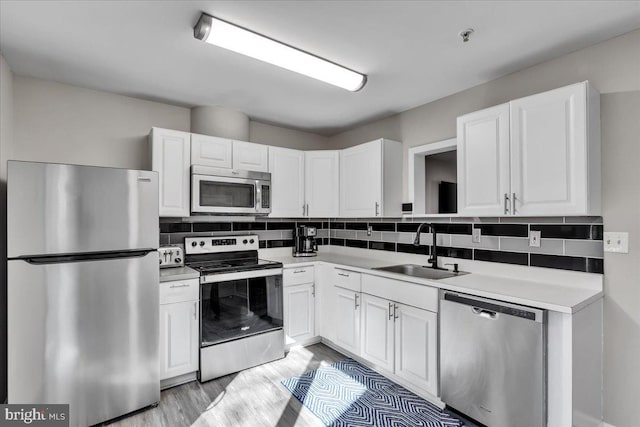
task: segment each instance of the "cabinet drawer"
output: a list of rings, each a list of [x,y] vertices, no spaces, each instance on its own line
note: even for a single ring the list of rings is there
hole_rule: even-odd
[[[160,304],[167,304],[188,301],[199,300],[199,279],[188,279],[190,280],[164,282],[160,283]]]
[[[314,283],[314,266],[308,266],[306,267],[288,268],[283,270],[283,280],[284,286],[289,286],[310,283]]]
[[[361,292],[361,274],[356,272],[340,269],[338,268],[334,268],[333,275],[333,285],[343,288],[352,290],[357,292]]]
[[[376,276],[370,275],[363,275],[362,282],[362,292],[383,298],[434,312],[438,312],[438,289],[433,287]]]

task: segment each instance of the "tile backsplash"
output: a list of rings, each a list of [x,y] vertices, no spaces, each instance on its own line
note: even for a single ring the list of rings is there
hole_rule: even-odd
[[[603,273],[603,230],[601,217],[464,218],[460,217],[438,217],[425,219],[403,218],[369,218],[357,219],[331,218],[314,220],[258,218],[255,222],[172,222],[170,218],[160,220],[160,244],[170,244],[183,243],[185,237],[251,233],[259,236],[261,248],[288,247],[293,246],[292,231],[296,225],[306,224],[318,227],[318,243],[367,249],[430,255],[432,236],[431,232],[422,233],[419,246],[412,245],[419,223],[426,222],[435,223],[438,240],[438,255],[464,259],[552,268],[597,273]],[[540,247],[529,247],[529,231],[541,231]],[[480,229],[481,237],[479,244],[472,242],[473,229]]]

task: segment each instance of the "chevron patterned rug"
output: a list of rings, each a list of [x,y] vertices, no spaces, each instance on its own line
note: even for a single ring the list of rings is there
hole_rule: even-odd
[[[461,421],[411,392],[381,375],[351,359],[346,359],[316,370],[307,372],[299,376],[283,380],[282,384],[305,406],[321,420],[327,427],[361,427],[365,426],[394,427],[459,427],[463,425]]]

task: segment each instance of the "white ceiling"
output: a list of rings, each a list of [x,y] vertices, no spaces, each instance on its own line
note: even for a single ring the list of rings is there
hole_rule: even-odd
[[[640,27],[640,1],[50,1],[0,1],[0,50],[15,73],[184,106],[220,105],[245,112],[253,119],[329,135],[367,121],[400,112]],[[195,40],[192,29],[202,11],[310,52],[368,75],[368,84],[356,94]],[[476,29],[470,42],[463,45],[457,32],[470,26]]]

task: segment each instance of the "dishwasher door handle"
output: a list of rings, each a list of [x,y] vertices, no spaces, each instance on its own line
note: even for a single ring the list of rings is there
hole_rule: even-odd
[[[472,307],[471,309],[473,313],[479,316],[484,317],[490,319],[495,319],[498,317],[498,313],[497,313],[493,311],[482,309],[478,307]]]

